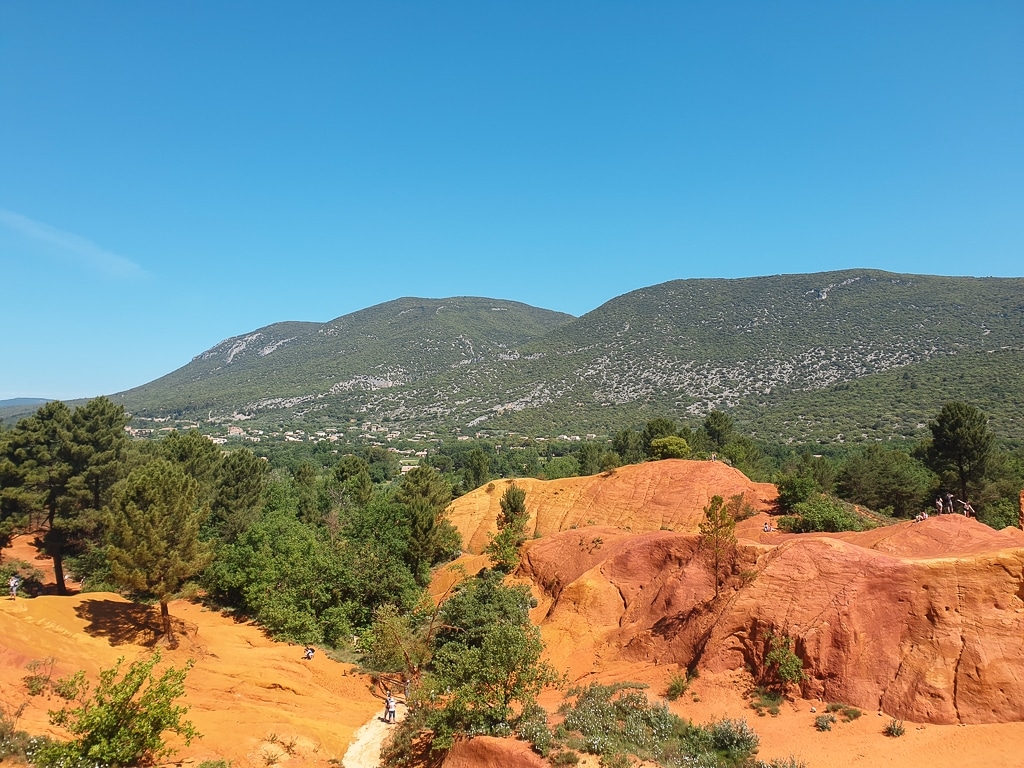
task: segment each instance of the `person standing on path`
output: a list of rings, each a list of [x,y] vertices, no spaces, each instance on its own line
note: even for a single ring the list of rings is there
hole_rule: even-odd
[[[397,702],[393,695],[389,693],[386,700],[386,709],[385,722],[393,724],[396,722],[396,718]]]
[[[10,596],[12,600],[16,599],[18,589],[20,585],[20,580],[17,574],[12,574],[10,578],[8,583]]]

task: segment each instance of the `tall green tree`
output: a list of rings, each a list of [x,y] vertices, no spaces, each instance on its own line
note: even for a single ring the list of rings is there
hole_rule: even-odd
[[[163,457],[177,464],[198,483],[198,497],[201,503],[208,505],[212,502],[218,473],[223,457],[221,449],[204,436],[196,428],[183,432],[172,432],[158,444],[158,454]]]
[[[862,451],[850,456],[843,465],[838,481],[839,495],[846,500],[866,506],[874,510],[891,509],[893,515],[900,517],[911,516],[922,507],[934,481],[934,476],[919,462],[905,452],[876,445],[872,445]]]
[[[736,522],[731,509],[724,502],[723,496],[715,495],[704,509],[704,518],[699,527],[699,546],[709,557],[715,584],[715,599],[719,596],[721,586],[724,580],[724,572],[734,556],[737,542],[735,531]]]
[[[484,550],[497,570],[508,573],[515,569],[519,562],[519,548],[526,540],[526,528],[529,521],[529,514],[526,509],[526,493],[513,482],[509,486],[500,499],[500,510],[497,520],[498,533],[490,536],[490,541]]]
[[[458,532],[443,516],[452,496],[451,485],[431,466],[422,466],[408,471],[395,494],[395,501],[405,506],[408,517],[410,529],[408,553],[409,565],[419,584],[424,587],[430,579],[430,566],[453,554],[460,544]]]
[[[213,483],[210,523],[223,541],[233,541],[245,528],[257,521],[269,480],[269,464],[246,448],[230,452],[217,466]]]
[[[598,474],[602,468],[601,459],[604,452],[602,446],[597,443],[591,442],[587,442],[582,444],[576,454],[577,461],[579,462],[579,471],[581,476],[588,476]]]
[[[642,463],[645,458],[644,442],[641,434],[631,429],[625,429],[616,433],[612,441],[612,448],[619,456],[623,464],[631,464]]]
[[[723,412],[713,410],[708,414],[703,423],[704,430],[716,450],[722,450],[733,438],[735,431],[735,422],[731,416]]]
[[[480,447],[475,447],[466,455],[466,467],[464,471],[464,479],[467,490],[472,490],[481,486],[490,479],[490,461],[486,453]]]
[[[936,420],[928,423],[932,436],[932,442],[927,455],[929,465],[937,474],[950,473],[955,474],[962,500],[968,500],[970,488],[982,480],[993,451],[994,435],[988,426],[987,418],[981,410],[969,404],[961,402],[951,402],[944,405]]]
[[[500,572],[484,572],[460,585],[453,596],[442,605],[440,630],[435,635],[435,650],[429,671],[417,696],[417,703],[422,705],[423,725],[434,732],[434,748],[447,748],[457,736],[474,733],[489,733],[501,723],[512,724],[517,715],[533,705],[540,690],[558,681],[556,671],[541,659],[543,647],[539,631],[530,621],[531,596],[527,587],[504,585]]]
[[[76,462],[74,452],[74,425],[70,409],[62,401],[53,401],[44,405],[34,414],[19,421],[6,440],[6,449],[0,474],[7,479],[3,491],[5,513],[27,521],[32,528],[42,526],[44,551],[53,558],[57,586],[59,594],[66,594],[63,565],[66,542],[75,535],[82,506],[81,483],[76,484]]]
[[[126,428],[130,420],[122,405],[116,405],[105,397],[97,397],[78,407],[72,414],[72,455],[76,473],[78,490],[83,495],[82,505],[97,512],[109,502],[111,489],[124,476],[129,443]]]
[[[173,639],[168,603],[187,580],[199,574],[211,559],[210,548],[199,539],[200,528],[205,512],[199,505],[199,484],[178,465],[163,459],[158,459],[135,470],[115,489],[107,520],[107,553],[113,578],[124,589],[159,601],[164,634]]]
[[[654,440],[661,438],[675,436],[679,433],[675,421],[660,417],[648,421],[641,435],[645,456],[652,456],[651,449],[651,445]]]

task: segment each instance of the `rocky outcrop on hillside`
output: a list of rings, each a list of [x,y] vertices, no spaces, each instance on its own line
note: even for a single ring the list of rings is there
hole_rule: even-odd
[[[983,723],[1024,721],[1024,532],[1011,529],[998,533],[969,518],[945,516],[859,534],[785,536],[767,533],[761,541],[741,540],[731,573],[718,600],[708,565],[694,534],[661,531],[637,534],[605,526],[563,531],[528,544],[519,576],[531,580],[540,599],[534,616],[541,624],[552,661],[577,679],[609,664],[632,662],[670,664],[716,671],[731,669],[762,670],[770,633],[791,637],[807,676],[802,694],[879,710],[913,721],[937,723]]]
[[[715,494],[728,498],[742,493],[745,504],[758,511],[769,509],[778,494],[773,484],[753,483],[739,471],[720,462],[676,460],[665,460],[625,466],[599,475],[548,481],[522,477],[513,481],[526,491],[526,505],[531,517],[529,535],[543,536],[574,528],[598,525],[614,526],[637,533],[664,529],[682,532],[696,532],[703,515],[703,509]],[[501,497],[513,480],[501,480],[486,485],[456,500],[449,509],[449,519],[462,535],[464,549],[478,554],[488,542],[488,535],[495,532]]]

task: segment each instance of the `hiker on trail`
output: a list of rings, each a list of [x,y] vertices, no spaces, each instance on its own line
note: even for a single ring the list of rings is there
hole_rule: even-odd
[[[306,646],[304,650],[304,660],[312,660],[316,649],[311,646]]]
[[[773,532],[774,528],[772,526],[770,521],[766,521],[763,526],[763,532]]]
[[[976,517],[975,511],[968,500],[966,501],[961,501],[962,507],[962,512],[965,517]]]
[[[8,583],[10,594],[11,599],[16,599],[18,589],[20,585],[20,580],[17,574],[12,574],[10,578]]]
[[[946,510],[948,514],[955,514],[954,499],[952,493],[947,492],[945,497],[946,505]]]
[[[386,700],[386,711],[385,722],[394,724],[396,721],[396,715],[397,703],[395,698],[390,693]]]
[[[936,513],[940,516],[943,512],[943,501],[941,495],[936,498],[935,504],[936,508]]]

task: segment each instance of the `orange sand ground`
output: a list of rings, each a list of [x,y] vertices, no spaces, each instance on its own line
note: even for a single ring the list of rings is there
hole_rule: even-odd
[[[188,716],[204,736],[187,747],[182,746],[174,760],[188,763],[223,758],[239,766],[267,766],[276,754],[282,766],[326,765],[329,759],[342,759],[355,731],[380,711],[380,700],[371,693],[368,678],[355,674],[350,665],[336,663],[319,652],[311,662],[303,661],[301,646],[270,641],[258,628],[185,601],[174,601],[169,608],[181,635],[177,650],[161,649],[165,661],[179,667],[192,658],[196,666],[188,673],[184,703],[191,707]],[[133,604],[112,593],[89,593],[64,597],[48,595],[30,599],[0,597],[0,705],[11,708],[28,698],[30,704],[17,726],[32,733],[59,734],[48,724],[47,709],[59,709],[60,698],[28,697],[21,679],[28,673],[24,666],[32,660],[54,657],[53,680],[83,669],[93,683],[100,669],[112,667],[122,655],[128,663],[150,653],[153,634],[145,628],[158,618],[154,609]],[[23,537],[2,557],[27,560],[43,571],[47,562],[37,560]]]

